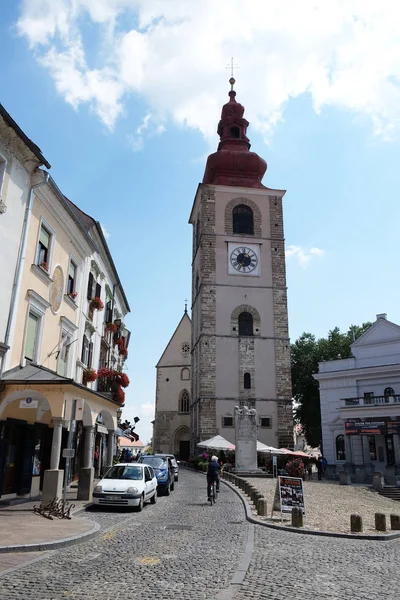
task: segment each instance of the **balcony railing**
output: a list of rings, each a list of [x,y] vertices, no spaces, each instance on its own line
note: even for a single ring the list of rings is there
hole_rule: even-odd
[[[359,406],[373,406],[389,404],[400,404],[400,395],[392,395],[388,396],[376,396],[366,397],[346,398],[342,399],[342,408],[348,407]]]

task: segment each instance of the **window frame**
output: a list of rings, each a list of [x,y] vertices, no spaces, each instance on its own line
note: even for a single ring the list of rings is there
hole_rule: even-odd
[[[246,204],[241,203],[234,206],[232,210],[232,233],[236,235],[249,235],[254,236],[254,212],[252,208]],[[243,211],[241,216],[245,217],[244,222],[240,220],[240,216],[239,209]],[[250,214],[251,216],[251,224],[250,221]]]
[[[248,337],[253,337],[254,335],[254,318],[252,314],[248,311],[242,311],[238,316],[238,334],[239,336]],[[241,316],[243,315],[250,315],[251,319],[247,319],[247,323],[251,323],[251,333],[247,332],[241,332]],[[243,327],[244,326],[248,327],[248,325],[246,325],[246,321],[245,319]]]
[[[250,390],[252,389],[251,382],[251,375],[249,372],[245,372],[243,375],[243,389],[246,390]]]
[[[179,397],[179,411],[177,411],[181,414],[189,414],[190,412],[190,394],[188,390],[184,389],[180,392]],[[187,406],[187,410],[183,409]]]
[[[259,427],[265,429],[271,429],[272,427],[272,420],[271,416],[267,415],[260,415],[259,418]],[[268,419],[268,425],[264,424],[263,423],[263,419]]]
[[[34,264],[40,268],[48,274],[50,274],[53,257],[56,233],[55,231],[46,220],[42,217],[39,224]],[[47,261],[39,261],[40,253],[39,245],[42,228],[49,234],[49,243],[47,251]],[[46,263],[47,269],[41,267],[41,263]]]
[[[336,461],[345,462],[346,460],[345,435],[341,433],[335,436],[335,451]],[[341,443],[342,441],[343,443],[343,448],[341,449],[340,450],[338,446],[339,438]],[[341,457],[343,458],[339,458],[339,455],[343,456]]]
[[[234,428],[235,426],[235,420],[233,415],[222,415],[221,418],[221,427],[224,428]],[[225,422],[225,419],[230,419],[232,420],[232,424],[231,425],[227,425]]]
[[[181,380],[184,381],[190,381],[190,368],[188,367],[183,367],[181,370]],[[188,375],[188,377],[184,377],[184,375],[187,371]]]
[[[34,364],[39,364],[39,361],[41,353],[43,336],[44,321],[46,310],[50,307],[50,303],[30,288],[28,291],[28,296],[29,300],[26,315],[23,345],[22,350],[22,360],[24,361],[28,360]],[[34,357],[31,359],[25,357],[27,334],[28,319],[31,312],[38,320],[36,335],[36,339],[34,351]]]
[[[71,373],[73,361],[71,358],[72,354],[70,350],[71,346],[76,340],[74,337],[78,327],[67,318],[63,316],[60,319],[60,325],[61,329],[60,336],[59,356],[57,358],[57,363],[56,370],[58,374],[62,376],[67,377],[71,376]],[[68,344],[66,361],[62,360],[63,342],[64,337],[70,340],[67,344]],[[64,365],[63,373],[60,373],[59,365],[61,365],[61,360]]]
[[[72,255],[70,255],[68,264],[68,268],[66,280],[66,295],[72,295],[76,292],[77,292],[78,287],[79,275],[79,267],[77,259]],[[75,272],[73,282],[73,286],[71,290],[69,289],[70,273],[69,275],[71,265],[73,265],[75,269]]]

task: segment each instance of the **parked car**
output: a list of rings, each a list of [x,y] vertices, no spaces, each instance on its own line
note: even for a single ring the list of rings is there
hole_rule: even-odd
[[[152,504],[156,504],[157,494],[157,479],[152,467],[150,465],[134,463],[121,463],[113,466],[106,472],[104,476],[95,487],[93,493],[93,502],[95,506],[121,506],[136,507],[137,511],[141,511],[145,502],[149,500]]]
[[[139,457],[138,462],[141,464],[146,464],[152,467],[157,479],[157,489],[159,493],[164,492],[167,497],[174,488],[174,472],[172,462],[170,458],[151,455],[146,455]]]
[[[178,481],[179,473],[179,466],[178,462],[173,454],[168,454],[156,453],[158,454],[154,454],[154,456],[164,457],[170,458],[174,472],[174,479],[176,483]]]

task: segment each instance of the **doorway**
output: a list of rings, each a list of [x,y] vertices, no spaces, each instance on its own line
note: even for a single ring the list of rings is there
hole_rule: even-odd
[[[190,455],[190,441],[180,441],[179,446],[179,459],[185,461],[189,459]]]
[[[393,434],[389,434],[385,436],[386,445],[387,459],[387,466],[391,466],[395,464],[395,454],[394,449]]]

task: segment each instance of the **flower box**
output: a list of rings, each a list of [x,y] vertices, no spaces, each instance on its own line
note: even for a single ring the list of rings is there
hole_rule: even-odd
[[[100,311],[104,309],[104,304],[100,298],[98,297],[94,297],[90,302],[90,308],[94,310],[98,310]]]

